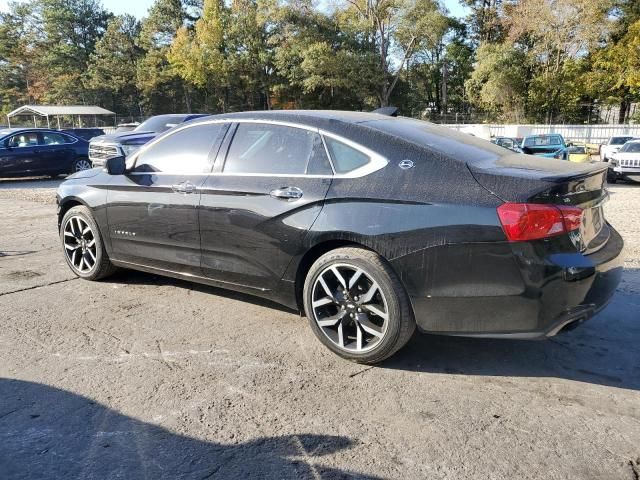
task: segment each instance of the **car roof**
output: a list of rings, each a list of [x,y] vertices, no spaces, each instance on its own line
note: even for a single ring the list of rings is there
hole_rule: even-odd
[[[382,135],[442,153],[456,159],[476,158],[480,160],[503,155],[511,151],[471,135],[459,132],[451,128],[407,117],[393,117],[377,113],[329,110],[279,110],[277,111],[256,111],[213,115],[190,122],[191,125],[214,120],[252,120],[275,121],[299,124],[324,130],[347,138],[363,145],[369,145],[373,142],[379,143]]]
[[[186,113],[176,113],[174,114],[163,114],[155,115],[148,118],[155,118],[172,117],[187,118],[187,117],[208,116],[208,114]]]
[[[378,113],[334,110],[273,110],[269,111],[255,111],[241,112],[212,115],[206,118],[252,119],[260,120],[289,121],[304,123],[310,125],[321,124],[326,123],[331,121],[355,124],[375,120],[392,118]]]

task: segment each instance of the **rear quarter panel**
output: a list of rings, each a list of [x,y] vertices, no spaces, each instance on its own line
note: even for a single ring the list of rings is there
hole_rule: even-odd
[[[307,235],[306,249],[328,241],[339,240],[362,245],[378,253],[391,263],[411,297],[511,295],[521,293],[524,287],[509,245],[506,241],[495,209],[502,202],[478,184],[468,170],[464,162],[455,161],[405,142],[387,138],[379,138],[377,148],[390,161],[386,168],[362,178],[352,179],[335,178],[329,190],[323,209]],[[401,169],[397,164],[404,159],[411,159],[416,165],[408,170]],[[287,273],[289,281],[295,279],[295,268],[290,268]]]

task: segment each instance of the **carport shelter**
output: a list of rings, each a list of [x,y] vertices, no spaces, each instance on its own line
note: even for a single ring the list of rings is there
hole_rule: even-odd
[[[46,126],[51,129],[51,120],[54,116],[59,130],[60,128],[60,116],[71,116],[74,128],[76,125],[75,119],[78,118],[78,127],[82,127],[81,117],[86,116],[94,116],[94,125],[97,123],[97,116],[113,116],[115,121],[115,113],[98,106],[87,106],[83,105],[75,106],[58,106],[26,105],[18,108],[7,114],[9,126],[11,128],[11,118],[19,116],[32,116],[35,128],[37,125],[37,117],[46,118]]]

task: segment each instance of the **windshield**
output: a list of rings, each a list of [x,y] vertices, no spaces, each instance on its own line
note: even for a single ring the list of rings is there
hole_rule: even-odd
[[[620,152],[629,153],[640,153],[640,142],[629,142],[624,145],[620,150]]]
[[[610,142],[611,145],[622,145],[633,138],[634,137],[612,137],[612,138]]]
[[[161,133],[183,122],[186,117],[183,115],[163,115],[161,116],[151,117],[135,128],[134,131],[143,132],[152,132]]]
[[[527,137],[525,140],[525,146],[531,147],[532,146],[544,146],[557,145],[561,145],[561,140],[559,136],[555,135],[545,135],[543,136],[539,136]]]

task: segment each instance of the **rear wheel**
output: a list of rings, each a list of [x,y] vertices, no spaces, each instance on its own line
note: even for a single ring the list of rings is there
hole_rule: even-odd
[[[89,280],[98,280],[112,274],[115,270],[109,259],[97,225],[88,208],[83,206],[72,207],[64,216],[61,225],[60,234],[65,258],[72,271],[81,278]]]
[[[70,173],[75,173],[80,171],[87,170],[92,168],[92,163],[86,158],[79,158],[75,160],[74,161]]]
[[[339,356],[360,363],[373,364],[388,358],[405,345],[415,330],[415,322],[407,293],[397,277],[385,260],[373,252],[361,248],[347,247],[331,251],[319,258],[312,266],[306,278],[303,295],[306,314],[314,333],[323,344]]]

